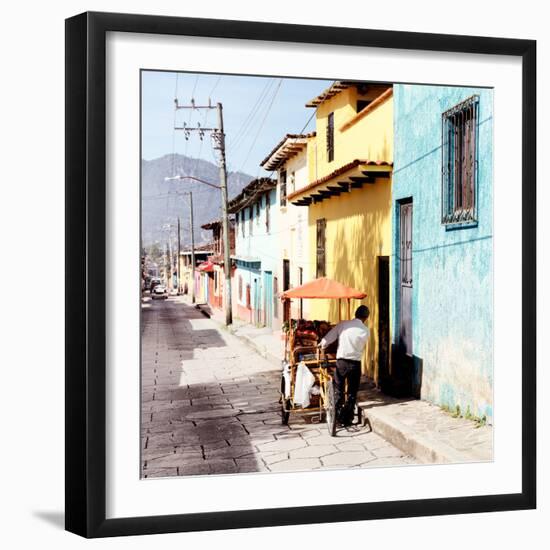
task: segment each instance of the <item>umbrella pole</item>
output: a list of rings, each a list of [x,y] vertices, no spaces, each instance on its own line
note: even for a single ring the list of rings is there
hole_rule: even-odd
[[[347,319],[349,320],[351,319],[350,306],[350,300],[348,297],[347,302]]]
[[[339,323],[342,319],[341,318],[341,300],[339,297],[338,301],[339,313],[338,311]]]

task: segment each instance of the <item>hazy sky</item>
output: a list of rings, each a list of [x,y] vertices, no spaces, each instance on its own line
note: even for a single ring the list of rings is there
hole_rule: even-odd
[[[305,103],[322,92],[332,82],[323,80],[290,79],[185,73],[143,71],[142,76],[142,157],[149,160],[174,152],[195,158],[199,157],[211,161],[215,160],[210,139],[207,135],[201,143],[198,134],[192,135],[186,142],[183,131],[174,131],[174,99],[176,92],[180,105],[189,104],[193,96],[196,105],[208,104],[209,96],[213,105],[220,101],[223,105],[224,124],[226,136],[226,157],[229,171],[241,170],[255,177],[268,174],[258,165],[286,133],[297,133],[315,129],[314,109],[305,107]],[[197,121],[203,126],[212,127],[217,125],[217,110],[179,110],[176,115],[176,125],[181,126],[184,121],[190,126],[197,126]]]

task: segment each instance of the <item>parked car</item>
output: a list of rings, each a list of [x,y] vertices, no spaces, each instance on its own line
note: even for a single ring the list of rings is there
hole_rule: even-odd
[[[165,286],[161,284],[157,284],[154,288],[151,293],[152,295],[152,299],[167,299],[168,295],[167,290]]]
[[[154,289],[156,286],[161,284],[161,279],[156,277],[152,277],[154,278],[151,278],[149,289],[152,295]]]

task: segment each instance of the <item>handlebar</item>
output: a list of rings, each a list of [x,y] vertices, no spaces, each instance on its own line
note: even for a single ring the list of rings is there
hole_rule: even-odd
[[[319,346],[317,348],[317,360],[318,362],[323,364],[323,367],[328,368],[328,361],[326,357],[326,353],[324,349]]]

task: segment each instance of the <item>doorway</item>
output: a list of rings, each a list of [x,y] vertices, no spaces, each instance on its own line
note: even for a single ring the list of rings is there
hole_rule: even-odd
[[[265,271],[264,274],[264,325],[270,328],[272,327],[273,310],[272,312],[273,300],[273,279],[271,271]]]
[[[381,383],[389,378],[390,374],[389,369],[390,341],[390,309],[389,305],[390,295],[390,283],[389,256],[378,256],[378,302],[379,306],[378,325],[378,345],[379,349],[378,354],[378,373],[377,380]]]
[[[403,354],[412,359],[413,351],[413,342],[412,338],[413,324],[412,312],[413,278],[412,266],[413,258],[412,252],[413,240],[412,230],[413,224],[413,205],[412,200],[400,204],[400,214],[399,218],[400,222],[399,281],[400,288],[399,305],[399,340],[398,342],[400,350]]]
[[[396,281],[397,316],[396,335],[396,341],[392,351],[391,374],[385,382],[383,390],[393,395],[401,397],[408,397],[412,395],[413,369],[414,365],[413,356],[413,245],[413,203],[411,197],[397,203],[398,223],[398,239]]]
[[[290,289],[290,260],[284,258],[283,263],[283,292]],[[290,300],[284,300],[283,322],[288,322],[290,319]]]

